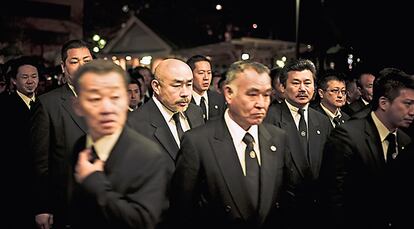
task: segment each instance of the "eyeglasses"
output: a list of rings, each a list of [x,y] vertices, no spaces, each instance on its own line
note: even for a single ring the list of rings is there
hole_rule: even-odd
[[[330,90],[325,90],[333,94],[335,94],[339,95],[340,92],[342,95],[346,95],[346,90],[334,89],[328,89]]]

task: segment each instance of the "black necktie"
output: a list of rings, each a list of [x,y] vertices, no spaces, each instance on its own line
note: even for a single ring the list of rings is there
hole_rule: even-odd
[[[258,202],[259,198],[259,188],[260,172],[260,168],[258,163],[257,156],[254,150],[253,144],[254,140],[252,136],[252,135],[247,132],[243,138],[243,142],[247,145],[245,150],[245,154],[246,176],[246,182],[247,186],[254,208],[257,209]]]
[[[202,110],[203,114],[204,121],[206,122],[207,120],[207,111],[205,103],[205,99],[202,95],[200,102],[200,106]]]
[[[304,111],[306,110],[301,108],[298,110],[299,116],[300,114],[299,127],[299,132],[300,142],[302,147],[304,151],[306,156],[308,157],[308,143],[307,132],[307,128],[304,116]]]
[[[88,160],[92,163],[96,162],[94,161],[100,158],[99,157],[93,145],[91,147],[90,160]]]
[[[184,133],[184,132],[181,125],[180,118],[180,113],[178,112],[173,114],[173,120],[175,121],[175,125],[177,130],[178,136],[181,142],[182,137]]]
[[[35,105],[35,101],[31,99],[29,103],[29,107],[31,107],[28,109],[33,109],[34,105]]]
[[[391,163],[395,158],[397,156],[396,147],[396,142],[395,135],[393,133],[389,133],[386,139],[388,142],[389,143],[388,146],[386,158],[387,158],[387,163]]]
[[[337,115],[339,116],[334,117],[333,120],[333,121],[335,125],[335,127],[341,125],[343,121],[341,118],[341,116]]]

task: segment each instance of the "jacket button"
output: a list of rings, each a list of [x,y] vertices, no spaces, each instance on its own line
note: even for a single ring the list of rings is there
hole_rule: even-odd
[[[276,208],[280,208],[280,206],[279,202],[276,202],[275,204]]]
[[[231,206],[227,205],[225,207],[225,211],[228,212],[232,211],[231,210]]]

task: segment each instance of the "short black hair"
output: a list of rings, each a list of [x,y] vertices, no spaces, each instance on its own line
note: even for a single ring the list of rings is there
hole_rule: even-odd
[[[274,87],[274,81],[278,79],[280,80],[280,77],[282,69],[281,67],[276,67],[271,69],[269,74],[271,78],[271,85],[273,89]]]
[[[210,58],[209,60],[206,56],[200,55],[195,55],[191,57],[185,62],[190,66],[190,67],[192,71],[195,69],[195,63],[202,61],[205,61],[209,63],[211,67],[211,63]]]
[[[288,73],[292,71],[302,71],[307,70],[311,71],[312,74],[315,82],[316,82],[316,67],[312,61],[308,59],[294,59],[290,61],[283,67],[280,78],[280,83],[281,81],[282,85],[286,87],[286,82],[288,77]]]
[[[326,91],[328,82],[333,80],[337,81],[342,82],[346,85],[345,78],[346,80],[346,76],[344,73],[340,72],[330,71],[331,72],[327,72],[320,77],[319,76],[318,83],[318,88]]]
[[[70,40],[63,44],[61,51],[61,58],[62,62],[65,62],[68,56],[67,51],[71,49],[80,48],[87,48],[91,54],[92,56],[91,48],[90,50],[90,45],[86,42],[82,40],[76,39],[72,40]]]
[[[24,65],[30,65],[36,68],[40,76],[41,70],[40,64],[36,59],[36,57],[32,56],[21,56],[11,61],[10,66],[10,77],[14,78],[14,79],[16,78],[19,67],[23,66]]]
[[[374,81],[373,92],[373,98],[371,102],[373,111],[377,110],[379,106],[379,101],[382,96],[388,98],[391,102],[400,95],[400,91],[403,89],[414,89],[414,77],[397,68],[385,68],[379,72],[379,77]]]

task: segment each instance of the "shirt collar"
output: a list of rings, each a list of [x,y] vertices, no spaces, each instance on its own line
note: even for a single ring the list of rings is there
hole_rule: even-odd
[[[106,161],[109,156],[119,137],[122,131],[122,129],[120,129],[110,135],[106,135],[94,142],[89,134],[87,136],[86,143],[86,147],[89,148],[92,146],[94,146],[96,152],[100,160]]]
[[[68,84],[69,87],[73,93],[75,97],[78,97],[76,92],[75,91],[74,86],[69,83]]]
[[[391,133],[385,125],[382,122],[377,116],[375,113],[376,112],[371,112],[371,116],[377,129],[379,133],[381,142],[383,142],[389,133]],[[392,133],[396,133],[396,131],[392,132]]]
[[[30,98],[17,90],[16,91],[19,96],[25,103],[30,110],[30,103],[31,99],[33,101],[35,101],[35,95],[34,95]]]
[[[238,143],[242,142],[243,139],[246,133],[246,131],[241,127],[230,117],[228,113],[228,108],[225,112],[224,116],[225,122],[228,128],[234,142]],[[258,143],[258,126],[256,125],[252,125],[247,132],[249,132],[253,137],[256,144]]]
[[[199,104],[200,106],[201,97],[204,97],[205,100],[208,104],[208,98],[207,93],[205,90],[202,95],[200,95],[196,92],[193,90],[192,94],[193,98],[198,106]]]
[[[171,121],[173,116],[175,112],[173,112],[167,108],[154,96],[152,97],[154,101],[154,102],[160,111],[162,115],[167,123]],[[180,111],[180,116],[185,119],[186,119],[186,116],[182,113]]]
[[[342,115],[339,108],[336,109],[335,113],[333,113],[327,108],[322,104],[324,103],[320,103],[320,104],[322,108],[329,117],[331,119],[332,119],[338,116],[339,117],[343,116]]]
[[[299,108],[297,107],[296,107],[290,103],[289,104],[288,100],[285,99],[285,101],[288,107],[292,114],[296,115],[298,112]],[[305,110],[305,114],[308,110],[309,103],[307,104],[303,107],[301,108]]]

